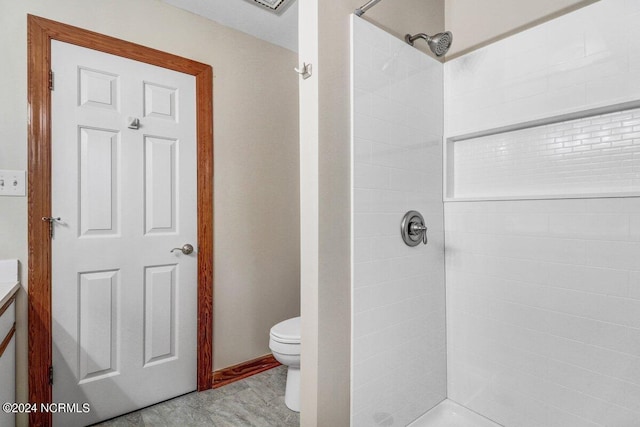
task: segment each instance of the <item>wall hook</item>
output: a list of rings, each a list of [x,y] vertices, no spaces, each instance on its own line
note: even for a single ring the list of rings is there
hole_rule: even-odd
[[[130,129],[132,129],[136,130],[140,128],[140,121],[138,118],[132,117],[128,117],[127,121],[128,125],[127,127]]]
[[[302,69],[296,68],[294,68],[295,71],[302,76],[303,79],[306,79],[312,76],[312,65],[303,62],[303,64]]]

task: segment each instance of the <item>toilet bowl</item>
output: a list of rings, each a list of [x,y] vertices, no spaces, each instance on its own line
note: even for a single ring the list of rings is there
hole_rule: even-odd
[[[288,408],[299,413],[300,407],[300,317],[296,317],[280,322],[271,328],[269,346],[275,359],[280,363],[288,367],[285,396],[285,403]]]

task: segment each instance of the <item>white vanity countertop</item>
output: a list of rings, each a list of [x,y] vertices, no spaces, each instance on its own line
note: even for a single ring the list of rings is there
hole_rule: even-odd
[[[9,260],[0,260],[0,307],[2,307],[17,291],[20,287],[18,276],[18,259],[11,259]]]

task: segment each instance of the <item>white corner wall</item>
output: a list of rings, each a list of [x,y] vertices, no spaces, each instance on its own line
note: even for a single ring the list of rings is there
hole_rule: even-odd
[[[603,0],[453,60],[445,63],[445,135],[450,137],[612,104],[640,99],[640,50],[640,27],[635,22],[640,12],[640,2],[628,0]]]
[[[441,139],[442,127],[443,68],[442,64],[355,15],[352,19],[353,162],[352,339],[352,426],[390,425],[407,425],[446,397],[446,376]],[[423,214],[428,228],[429,244],[410,247],[404,244],[400,234],[402,216],[409,210],[418,210]]]
[[[557,427],[634,426],[640,419],[640,211],[640,198],[611,198],[467,202],[445,202],[447,298],[448,397],[506,426]],[[594,4],[451,61],[445,64],[445,137],[450,137],[640,99],[640,26],[640,1],[602,0]]]

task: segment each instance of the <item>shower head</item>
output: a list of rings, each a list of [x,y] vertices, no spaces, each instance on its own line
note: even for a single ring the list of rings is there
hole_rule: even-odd
[[[444,55],[449,49],[452,43],[452,33],[448,31],[447,32],[439,33],[433,36],[422,33],[414,35],[406,34],[405,41],[409,44],[413,46],[415,40],[420,39],[420,38],[426,40],[428,44],[431,51],[438,57]]]

